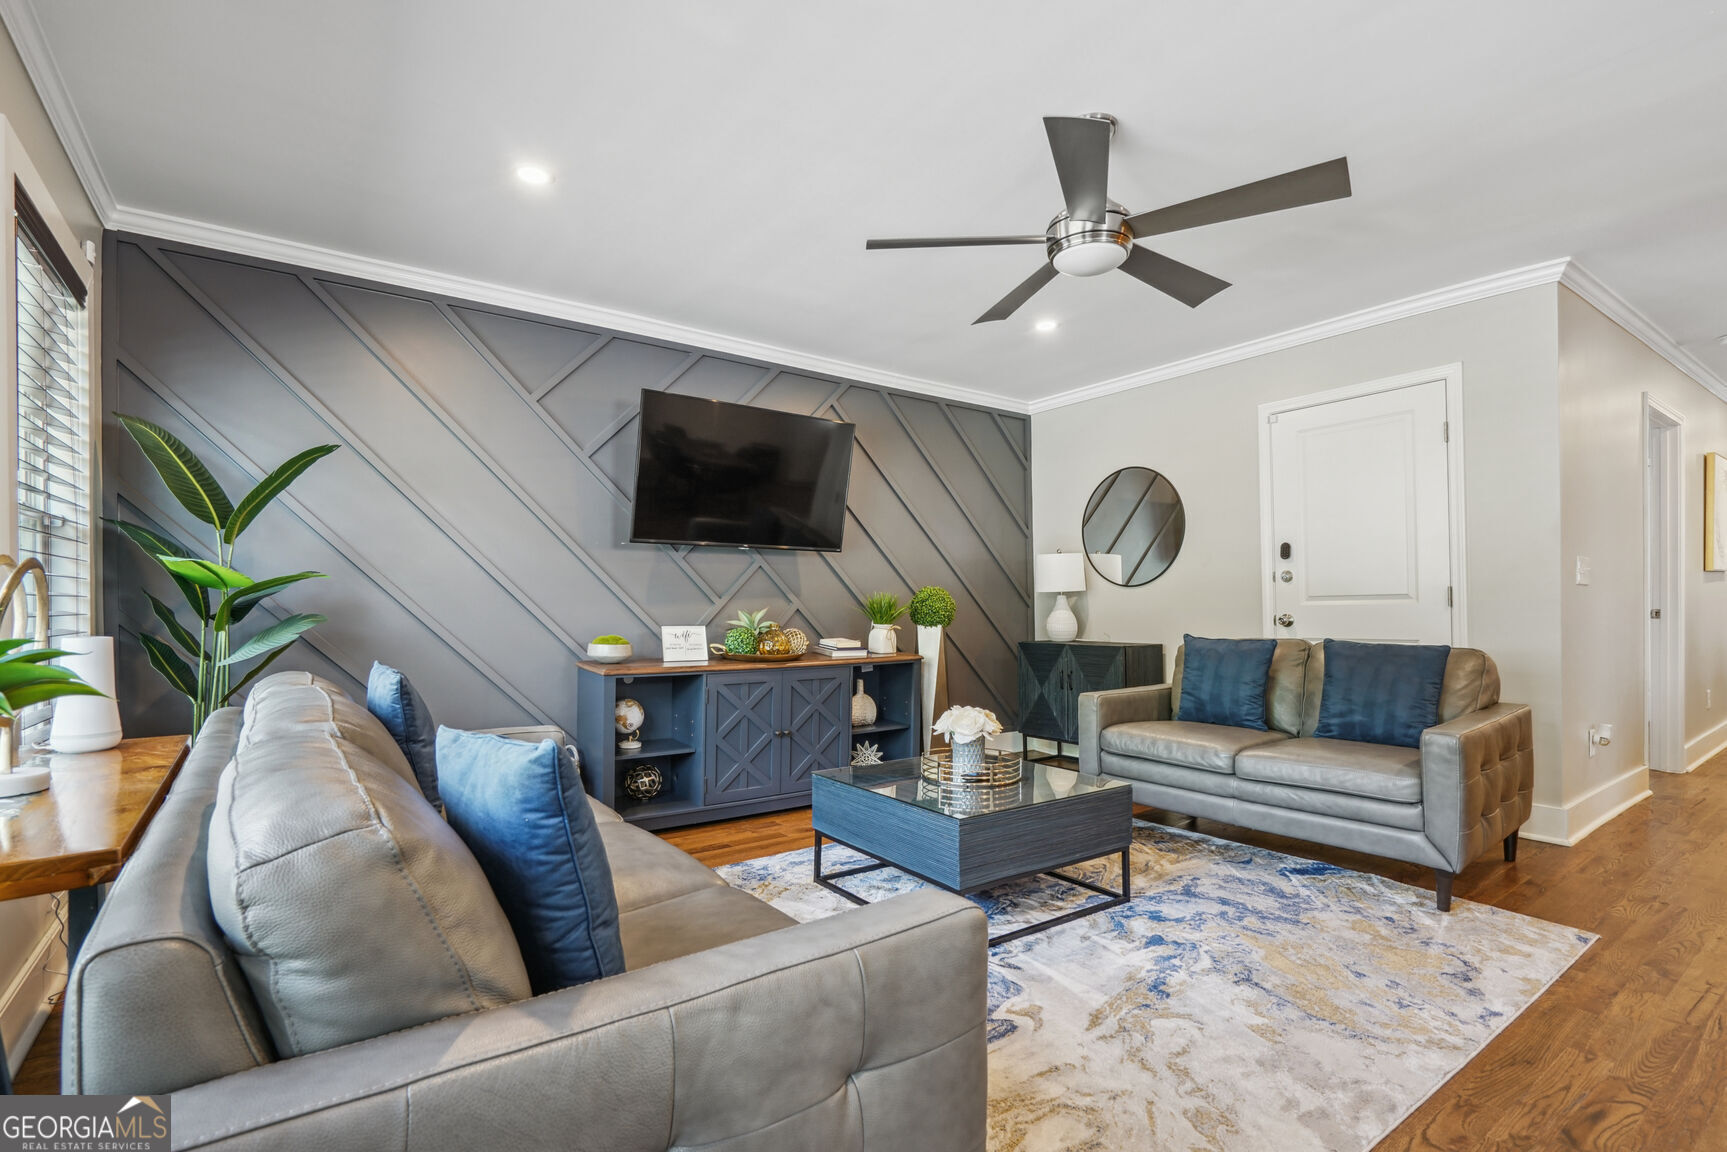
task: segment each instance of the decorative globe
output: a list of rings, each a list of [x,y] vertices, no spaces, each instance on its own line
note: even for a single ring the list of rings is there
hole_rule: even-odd
[[[791,643],[786,633],[776,625],[769,625],[759,636],[757,642],[757,653],[763,655],[791,655]]]
[[[809,643],[808,637],[800,628],[785,629],[784,633],[790,646],[790,653],[797,655],[802,655],[807,651]]]
[[[617,732],[625,736],[624,744],[628,745],[634,742],[645,721],[645,711],[640,703],[632,698],[623,698],[616,701],[614,717]]]

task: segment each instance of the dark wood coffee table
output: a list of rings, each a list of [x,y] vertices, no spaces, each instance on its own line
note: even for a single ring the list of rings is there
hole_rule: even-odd
[[[1042,873],[1109,898],[991,938],[992,946],[1123,904],[1130,899],[1131,789],[1125,783],[1040,763],[1026,763],[1020,783],[1000,788],[959,790],[923,780],[916,758],[871,766],[828,769],[811,773],[815,882],[858,904],[869,902],[835,883],[846,877],[892,867],[961,896]],[[1118,892],[1056,870],[1119,852],[1122,884]],[[822,871],[824,837],[872,858],[876,863],[830,872]]]

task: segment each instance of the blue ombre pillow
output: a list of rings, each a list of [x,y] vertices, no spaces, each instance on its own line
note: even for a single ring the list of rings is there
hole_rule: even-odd
[[[1437,723],[1445,670],[1451,648],[1444,645],[1409,645],[1325,640],[1324,646],[1324,676],[1319,716],[1313,736],[1419,748],[1422,731]]]
[[[385,727],[408,760],[423,795],[436,808],[442,810],[434,744],[437,728],[428,708],[401,671],[375,661],[368,676],[366,707]]]
[[[478,861],[515,933],[535,995],[625,971],[614,882],[599,833],[577,770],[552,739],[533,744],[497,736],[440,727],[435,735],[438,770],[448,821]]]
[[[1265,695],[1268,676],[1276,641],[1271,639],[1212,639],[1183,635],[1182,688],[1176,716],[1183,722],[1209,723],[1268,731]]]

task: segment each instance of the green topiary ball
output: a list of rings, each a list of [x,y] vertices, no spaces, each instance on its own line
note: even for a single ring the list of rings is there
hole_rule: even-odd
[[[951,625],[956,615],[957,607],[953,597],[945,589],[935,586],[924,586],[915,593],[910,602],[909,615],[913,624],[926,627],[946,627]]]

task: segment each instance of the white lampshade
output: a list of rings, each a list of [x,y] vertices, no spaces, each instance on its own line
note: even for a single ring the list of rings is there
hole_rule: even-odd
[[[1037,554],[1034,564],[1035,587],[1038,593],[1056,593],[1083,592],[1086,588],[1084,555],[1078,553]]]
[[[1117,585],[1121,584],[1123,579],[1123,563],[1122,558],[1119,554],[1109,553],[1091,553],[1089,557],[1092,567],[1105,579]]]

